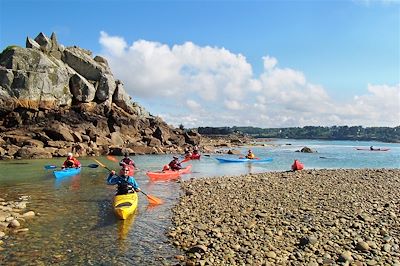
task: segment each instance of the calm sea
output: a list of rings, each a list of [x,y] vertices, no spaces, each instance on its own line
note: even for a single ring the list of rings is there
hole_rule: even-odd
[[[41,215],[24,223],[30,230],[26,233],[18,235],[11,235],[10,239],[5,240],[3,246],[5,250],[0,253],[0,265],[47,265],[51,264],[66,265],[159,265],[163,263],[175,263],[174,255],[182,253],[169,243],[164,233],[170,226],[171,207],[176,203],[180,193],[178,182],[150,182],[145,174],[149,170],[158,170],[172,159],[172,155],[144,155],[132,157],[140,169],[135,176],[143,191],[163,199],[165,204],[150,208],[145,197],[141,193],[138,212],[127,221],[117,221],[112,211],[111,202],[114,192],[114,187],[105,185],[106,171],[100,167],[95,169],[84,168],[79,175],[58,180],[54,178],[51,171],[44,170],[43,166],[47,164],[61,165],[63,159],[7,161],[0,161],[0,198],[15,199],[22,195],[30,195],[28,207]],[[192,172],[181,179],[235,175],[273,171],[284,171],[289,170],[293,160],[297,159],[304,163],[306,169],[333,168],[400,168],[400,144],[374,142],[330,141],[281,139],[262,143],[251,148],[258,158],[272,157],[274,161],[266,163],[219,163],[215,157],[237,158],[237,155],[227,155],[203,154],[201,160],[187,162],[193,165]],[[385,152],[357,151],[355,147],[370,148],[390,148]],[[98,158],[110,168],[118,169],[118,164],[107,160],[105,157]],[[304,153],[294,152],[304,147],[310,147],[316,153]],[[80,158],[83,165],[95,163],[91,158]],[[244,155],[250,147],[243,147],[239,149]]]

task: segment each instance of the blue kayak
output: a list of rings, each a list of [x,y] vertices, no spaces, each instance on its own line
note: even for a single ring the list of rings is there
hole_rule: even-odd
[[[215,158],[221,163],[239,163],[244,162],[259,163],[270,162],[274,159],[270,158],[260,159],[256,159],[238,158]]]
[[[53,171],[55,178],[60,178],[72,176],[79,174],[81,172],[81,168],[65,168],[65,169]]]

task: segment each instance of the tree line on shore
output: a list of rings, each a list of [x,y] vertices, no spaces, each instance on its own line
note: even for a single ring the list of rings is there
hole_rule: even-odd
[[[338,140],[373,140],[378,141],[400,143],[400,126],[394,127],[372,127],[352,126],[333,126],[329,127],[315,126],[295,127],[285,128],[270,128],[248,127],[240,127],[234,126],[232,127],[200,127],[196,130],[202,135],[227,135],[237,133],[246,134],[256,138],[279,138],[302,139],[315,139]]]

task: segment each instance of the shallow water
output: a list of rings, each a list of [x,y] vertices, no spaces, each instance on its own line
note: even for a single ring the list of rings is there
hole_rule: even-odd
[[[41,215],[22,224],[29,228],[29,232],[11,236],[2,246],[6,249],[0,253],[0,264],[9,265],[47,265],[55,263],[61,265],[157,265],[176,262],[173,255],[182,253],[171,245],[164,234],[170,225],[170,211],[180,194],[178,182],[150,182],[144,172],[158,170],[171,159],[172,155],[145,155],[133,157],[140,170],[136,172],[135,176],[143,191],[163,199],[165,204],[149,208],[146,196],[139,194],[139,207],[137,213],[128,220],[120,221],[113,214],[111,202],[114,192],[114,187],[105,184],[107,171],[100,167],[95,169],[84,168],[79,175],[56,180],[50,171],[42,169],[45,164],[61,165],[63,159],[16,161],[0,161],[0,197],[12,200],[22,195],[30,195],[27,210],[33,210]],[[239,156],[217,155],[203,156],[201,160],[187,162],[193,165],[192,173],[182,177],[183,180],[204,177],[289,170],[294,159],[298,159],[305,164],[305,168],[400,168],[400,144],[391,144],[374,142],[289,140],[277,140],[272,142],[267,142],[262,146],[251,148],[259,158],[272,157],[273,161],[269,163],[219,163],[214,157],[226,157],[235,158]],[[357,151],[354,147],[367,147],[371,146],[391,148],[388,152]],[[98,159],[109,167],[118,169],[118,164],[108,161],[104,156]],[[310,154],[294,152],[306,146],[319,152]],[[81,158],[82,165],[96,163],[89,158]],[[245,154],[248,148],[244,147],[239,149]]]

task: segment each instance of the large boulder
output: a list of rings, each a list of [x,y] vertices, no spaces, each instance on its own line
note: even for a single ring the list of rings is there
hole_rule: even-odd
[[[51,153],[43,148],[32,146],[26,146],[19,149],[14,156],[22,159],[41,159],[52,158],[52,157]]]
[[[63,61],[76,71],[78,73],[84,77],[89,80],[99,80],[102,74],[104,67],[93,59],[91,52],[77,47],[67,47],[64,51]]]
[[[69,80],[69,71],[65,65],[60,61],[54,58],[50,58],[40,51],[35,49],[16,47],[11,47],[1,53],[0,58],[0,64],[2,68],[0,71],[0,78],[1,86],[6,90],[10,97],[14,98],[21,102],[20,106],[35,109],[40,107],[52,109],[58,106],[71,105],[72,95],[70,92],[68,84]]]

